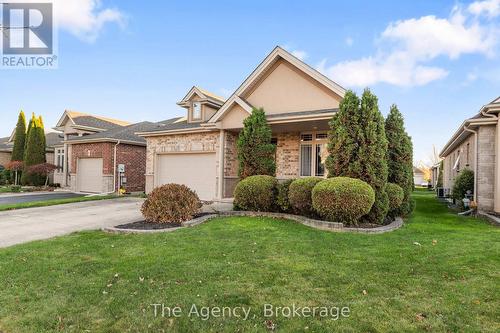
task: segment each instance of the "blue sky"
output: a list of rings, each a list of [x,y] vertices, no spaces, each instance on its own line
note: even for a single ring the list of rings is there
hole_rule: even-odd
[[[149,2],[121,0],[55,0],[59,18],[59,68],[55,70],[0,70],[0,136],[8,136],[15,124],[19,109],[43,115],[46,125],[54,125],[65,109],[69,109],[132,121],[157,121],[184,114],[176,104],[194,84],[220,95],[229,95],[277,44],[285,47],[344,86],[359,92],[367,86],[378,96],[380,109],[386,115],[392,103],[396,103],[406,118],[407,128],[414,141],[416,161],[428,161],[434,145],[440,149],[465,118],[474,115],[480,107],[500,95],[500,0],[472,1],[270,1],[181,1]]]

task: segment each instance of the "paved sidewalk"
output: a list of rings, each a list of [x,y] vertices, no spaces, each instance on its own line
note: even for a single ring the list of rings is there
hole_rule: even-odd
[[[45,207],[24,209],[10,211],[0,212],[0,248],[35,240],[46,239],[78,231],[98,229],[105,227],[138,221],[142,219],[140,211],[143,199],[135,198],[122,198],[107,200],[83,202]]]

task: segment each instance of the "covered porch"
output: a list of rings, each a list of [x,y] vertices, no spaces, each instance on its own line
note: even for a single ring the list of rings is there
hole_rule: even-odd
[[[326,177],[325,161],[327,156],[327,140],[330,120],[334,113],[329,112],[315,119],[292,119],[286,120],[271,116],[267,117],[272,130],[272,143],[276,145],[276,151],[275,155],[276,165],[276,179],[283,180],[311,176]],[[235,187],[239,180],[238,175],[238,166],[236,142],[241,128],[233,128],[229,129],[224,129],[224,149],[223,154],[224,176],[223,180],[222,199],[232,198]]]

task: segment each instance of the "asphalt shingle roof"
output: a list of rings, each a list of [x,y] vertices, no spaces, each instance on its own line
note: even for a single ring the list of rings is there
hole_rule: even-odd
[[[85,126],[102,129],[105,130],[109,130],[122,127],[124,126],[92,116],[89,116],[85,115],[83,116],[79,116],[73,119],[76,125]]]
[[[102,139],[105,141],[105,139],[109,139],[129,141],[140,143],[146,143],[145,139],[136,135],[135,133],[140,132],[149,131],[153,128],[157,126],[157,124],[150,122],[143,122],[121,127],[123,126],[106,131],[80,137],[73,137],[68,139],[68,141],[80,141]]]
[[[176,117],[178,118],[174,118],[162,121],[154,124],[155,125],[148,130],[143,132],[148,132],[167,131],[172,130],[189,129],[202,127],[200,122],[194,123],[188,123],[187,120],[183,117]]]

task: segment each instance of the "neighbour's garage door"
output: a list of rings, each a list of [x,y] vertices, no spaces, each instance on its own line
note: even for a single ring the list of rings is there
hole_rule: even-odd
[[[171,183],[184,184],[196,192],[201,200],[213,200],[216,195],[216,153],[187,153],[185,154],[175,154],[159,155],[158,158],[157,186],[164,184]]]
[[[103,168],[103,158],[82,158],[77,160],[77,188],[79,192],[102,193]]]

